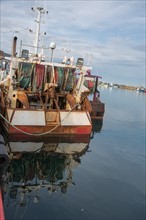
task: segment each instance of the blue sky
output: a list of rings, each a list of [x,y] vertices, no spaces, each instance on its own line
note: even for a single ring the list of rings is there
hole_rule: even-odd
[[[0,49],[11,54],[12,44],[12,40],[15,35],[18,37],[18,44],[17,48],[19,52],[20,39],[25,43],[33,44],[34,35],[36,28],[36,13],[31,10],[31,7],[43,7],[48,10],[48,14],[42,17],[44,23],[41,26],[41,32],[46,34],[44,37],[40,36],[47,48],[53,40],[56,44],[55,56],[64,56],[63,48],[69,48],[70,52],[66,54],[70,57],[75,56],[79,57],[84,56],[85,62],[90,64],[94,67],[91,73],[102,76],[102,81],[130,85],[140,86],[142,85],[146,87],[145,57],[146,45],[145,38],[146,12],[145,10],[146,4],[145,0],[118,0],[84,1],[73,1],[69,0],[65,1],[49,1],[21,0],[17,1],[13,0],[0,0],[0,14],[1,19],[0,30]],[[29,33],[29,29],[33,29],[33,33]]]

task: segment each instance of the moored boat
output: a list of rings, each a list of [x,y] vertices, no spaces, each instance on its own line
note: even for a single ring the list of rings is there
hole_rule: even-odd
[[[10,71],[12,75],[9,79],[9,86],[1,85],[1,117],[3,121],[2,128],[8,136],[9,140],[22,139],[28,140],[29,138],[42,140],[44,138],[60,138],[61,139],[65,136],[70,136],[71,141],[78,136],[82,135],[89,136],[92,128],[91,119],[87,103],[87,96],[83,96],[82,88],[84,90],[83,79],[84,75],[81,71],[80,76],[77,84],[74,83],[75,77],[75,67],[68,66],[64,64],[59,64],[43,62],[44,63],[30,62],[30,60],[22,60],[23,58],[13,58],[12,59]],[[70,85],[64,76],[69,75]],[[17,74],[17,79],[15,76],[15,82],[11,79]],[[15,62],[15,69],[13,65]],[[23,77],[20,75],[23,74]]]
[[[87,76],[88,71],[91,71],[91,67],[84,65],[84,61],[82,58],[78,58],[76,64],[70,59],[60,63],[54,62],[52,53],[52,58],[50,62],[44,60],[38,53],[38,42],[36,49],[37,54],[31,55],[30,51],[22,48],[20,55],[16,57],[17,37],[14,37],[13,42],[13,47],[12,56],[10,60],[10,67],[9,74],[4,81],[0,83],[1,95],[1,109],[0,114],[2,122],[2,130],[8,141],[32,141],[37,140],[41,141],[48,140],[50,141],[56,138],[61,142],[65,142],[66,138],[72,142],[82,142],[83,139],[85,142],[89,139],[92,129],[92,122],[91,117],[94,109],[93,106],[98,101],[98,106],[101,102],[97,98],[90,102],[88,98],[90,91],[89,87],[84,84]],[[53,54],[56,45],[52,42],[50,45]],[[38,37],[40,28],[37,28],[37,35]],[[42,8],[38,8],[38,12],[41,13]],[[40,20],[38,20],[38,25],[40,25]],[[96,88],[94,93],[97,94]]]

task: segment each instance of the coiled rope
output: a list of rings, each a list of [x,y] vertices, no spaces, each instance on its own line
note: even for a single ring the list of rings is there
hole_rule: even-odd
[[[79,105],[78,103],[74,105],[68,113],[63,119],[64,120],[60,121],[60,123],[55,126],[55,127],[50,130],[46,132],[37,134],[26,132],[20,129],[14,125],[12,125],[0,112],[0,117],[4,119],[7,123],[17,130],[24,134],[31,136],[42,136],[50,133],[56,129],[56,128],[60,126],[60,124],[67,118],[65,117],[69,117],[68,116],[75,107]]]

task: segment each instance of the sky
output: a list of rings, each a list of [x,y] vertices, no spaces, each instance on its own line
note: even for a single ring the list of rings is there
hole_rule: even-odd
[[[0,50],[11,54],[13,37],[17,35],[17,49],[18,55],[20,50],[20,41],[27,45],[34,45],[35,33],[36,33],[37,7],[43,7],[46,13],[41,15],[41,31],[39,45],[49,48],[50,42],[56,42],[56,48],[54,51],[54,56],[63,57],[64,56],[77,58],[78,57],[83,57],[85,64],[92,65],[92,74],[101,76],[104,82],[146,87],[146,67],[145,65],[146,55],[146,1],[144,0],[90,0],[82,1],[68,0],[64,1],[46,0],[39,1],[33,0],[0,0]],[[45,53],[50,56],[51,52],[50,49],[47,49]]]

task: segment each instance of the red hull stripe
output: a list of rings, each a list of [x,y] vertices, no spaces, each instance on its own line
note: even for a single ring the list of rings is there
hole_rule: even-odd
[[[31,134],[40,134],[46,132],[48,132],[48,136],[50,133],[50,135],[55,134],[61,135],[78,134],[76,135],[83,134],[90,134],[92,130],[92,126],[66,126],[62,127],[62,126],[57,128],[52,132],[49,133],[49,131],[53,129],[53,126],[46,126],[48,127],[40,126],[18,126],[16,127],[25,132],[27,132]],[[22,134],[24,133],[17,130],[13,127],[9,127],[9,129],[8,133],[14,134],[18,134],[22,133]]]

